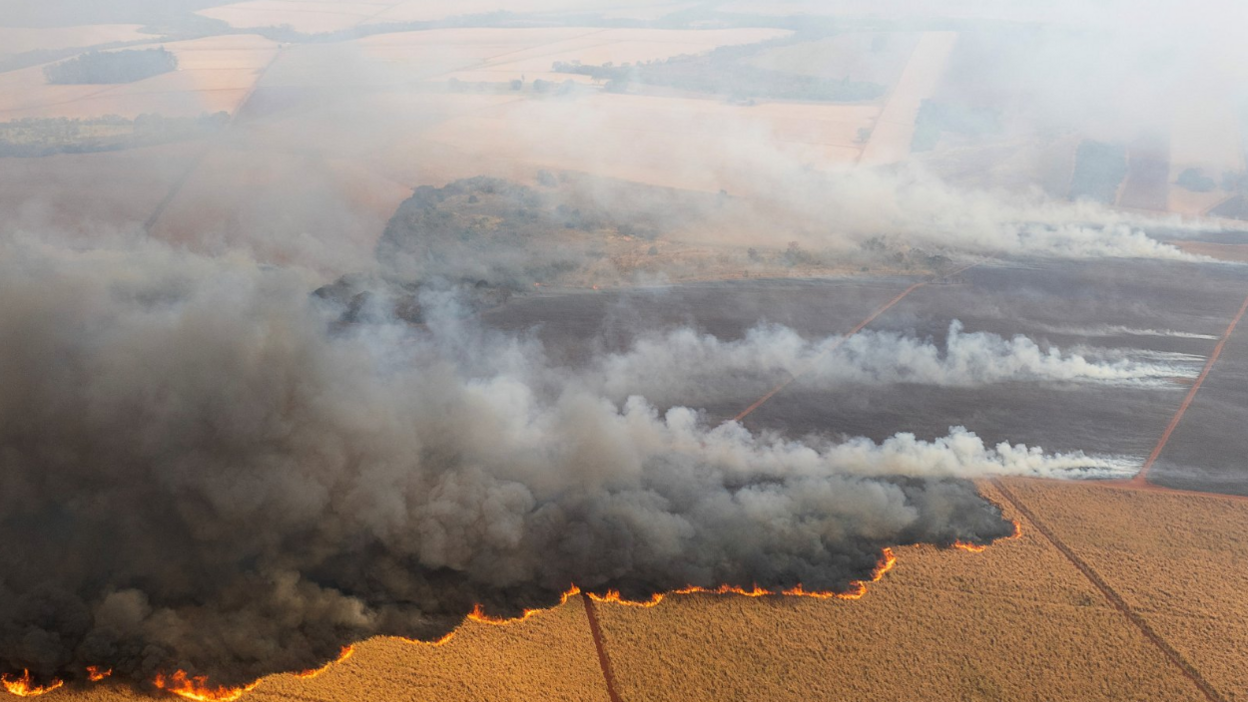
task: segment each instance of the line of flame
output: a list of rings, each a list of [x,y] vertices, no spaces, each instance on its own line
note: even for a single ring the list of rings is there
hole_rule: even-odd
[[[112,669],[106,669],[100,666],[87,666],[86,670],[89,682],[99,682],[112,675]]]
[[[45,694],[63,686],[64,682],[58,679],[44,687],[36,684],[28,669],[23,671],[22,676],[8,675],[0,675],[0,682],[8,692],[14,695],[25,697],[31,697]]]
[[[179,670],[170,675],[158,674],[153,682],[156,687],[184,698],[198,702],[233,702],[259,685],[259,680],[241,687],[231,688],[220,686],[214,687],[209,684],[207,677],[203,676],[189,676],[186,672]]]
[[[333,666],[350,658],[354,652],[354,646],[344,646],[341,650],[339,656],[335,659],[330,661],[318,668],[306,670],[294,673],[296,677],[305,679],[317,677],[328,670]]]
[[[856,600],[866,594],[868,584],[877,582],[896,565],[897,558],[891,549],[885,548],[880,559],[869,580],[851,582],[849,592],[821,591],[807,591],[800,584],[792,588],[780,590],[771,590],[759,587],[756,583],[749,589],[727,585],[722,585],[716,588],[706,588],[695,586],[690,586],[676,590],[669,594],[683,595],[692,594],[709,594],[722,595],[731,594],[749,597],[780,596],[790,596],[829,599]],[[661,593],[656,593],[646,600],[637,601],[624,599],[617,590],[609,590],[603,595],[589,594],[590,598],[597,602],[622,604],[629,606],[648,608],[658,605],[667,595]]]
[[[952,544],[953,548],[975,553],[979,553],[984,551],[988,548],[988,544],[977,544],[958,540]],[[998,540],[1010,540],[1020,538],[1022,533],[1021,524],[1016,520],[1010,520],[1013,526],[1013,532],[1008,536],[1002,537]]]
[[[852,581],[848,592],[820,591],[807,591],[800,585],[785,590],[769,590],[755,585],[749,590],[734,586],[724,585],[714,588],[690,586],[667,593],[656,593],[646,600],[626,600],[615,590],[609,590],[603,595],[587,593],[593,601],[645,608],[657,606],[668,594],[732,594],[750,597],[779,596],[791,596],[824,599],[857,600],[866,594],[869,584],[877,582],[896,565],[897,558],[891,548],[884,548],[870,579]],[[159,674],[153,683],[159,688],[197,702],[232,702],[256,687],[260,680],[240,688],[209,687],[206,677],[191,677],[181,670],[168,677]],[[476,604],[466,619],[489,625],[505,625],[527,620],[544,609],[525,609],[520,616],[512,618],[495,617],[486,613],[482,605]],[[294,674],[301,678],[312,678],[326,671],[335,664],[347,660],[354,652],[354,646],[343,647],[340,657],[320,668]],[[455,632],[451,631],[436,641],[404,640],[411,643],[429,646],[441,646],[452,639]],[[559,607],[582,590],[573,584],[560,598]],[[955,547],[978,552],[987,547],[956,541]],[[1021,534],[1021,525],[1014,520],[1014,533],[1007,538],[1018,538]],[[62,685],[59,680],[54,686],[29,694],[40,694]],[[6,688],[10,684],[5,677]],[[110,670],[100,677],[108,676]]]
[[[545,610],[545,608],[539,609],[525,609],[520,616],[512,618],[495,617],[487,614],[481,604],[476,604],[472,610],[467,616],[469,620],[491,625],[505,625],[525,620]],[[581,590],[575,585],[571,585],[569,589],[562,593],[558,606],[562,606],[573,596],[580,594]],[[448,634],[433,644],[440,645],[450,638],[451,634]]]

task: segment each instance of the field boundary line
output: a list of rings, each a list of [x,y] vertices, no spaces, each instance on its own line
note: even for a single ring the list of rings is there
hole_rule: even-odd
[[[1173,432],[1179,424],[1184,416],[1238,324],[1248,310],[1248,296],[1243,303],[1213,350],[1201,372],[1193,383],[1187,394],[1165,429],[1156,445],[1133,480],[1137,483],[1147,483],[1149,472],[1168,442]]]
[[[731,421],[740,422],[777,394],[782,391],[807,372],[818,362],[837,349],[883,314],[895,306],[916,290],[937,281],[955,276],[973,267],[978,264],[969,264],[946,274],[920,281],[911,285],[882,306],[875,310],[848,332],[826,346],[803,368],[788,377],[734,417]]]
[[[212,150],[215,141],[219,141],[221,134],[208,137],[202,151],[192,159],[186,170],[180,175],[143,224],[144,234],[151,235],[159,221],[173,201],[182,191],[192,176],[200,167]],[[254,82],[240,101],[220,132],[224,133],[233,127],[246,106],[260,86],[261,82],[269,70],[281,56],[283,49],[280,44],[267,64],[259,71]]]
[[[610,702],[623,702],[617,690],[615,678],[603,637],[594,602],[587,593],[582,592],[581,597],[589,624],[591,636],[593,640],[604,679],[607,693]]]
[[[1123,598],[1083,560],[1051,531],[996,477],[990,482],[1013,507],[1101,592],[1103,596],[1133,624],[1152,643],[1192,682],[1210,702],[1228,702],[1182,655],[1160,636],[1142,616],[1135,612]]]

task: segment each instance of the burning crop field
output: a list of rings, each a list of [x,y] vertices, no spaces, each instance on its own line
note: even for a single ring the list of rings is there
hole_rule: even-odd
[[[22,39],[0,51],[0,469],[0,684],[9,695],[47,699],[348,702],[353,700],[1044,699],[1244,700],[1242,591],[1248,582],[1245,440],[1248,285],[1241,209],[1248,77],[1233,26],[1169,2],[1145,18],[1124,3],[915,4],[603,2],[299,2],[17,0],[0,8],[0,35]]]

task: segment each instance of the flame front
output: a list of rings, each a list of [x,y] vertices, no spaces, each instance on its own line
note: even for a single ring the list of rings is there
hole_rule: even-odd
[[[61,687],[64,683],[60,680],[55,680],[47,686],[41,686],[36,684],[28,669],[24,670],[22,676],[8,675],[0,675],[0,682],[10,694],[25,697],[30,697],[42,695]]]
[[[180,670],[169,676],[158,674],[153,682],[156,687],[177,695],[181,697],[199,702],[232,702],[259,685],[258,680],[242,687],[236,688],[229,688],[221,686],[211,687],[206,676],[191,676]]]
[[[92,682],[98,682],[112,675],[112,669],[106,669],[100,666],[87,666],[86,670],[88,675],[88,680]]]
[[[749,589],[728,585],[721,585],[715,588],[705,588],[697,586],[690,586],[676,590],[672,594],[684,595],[691,594],[737,595],[749,597],[780,596],[791,596],[827,599],[857,600],[866,594],[868,584],[879,581],[884,575],[895,566],[897,559],[893,551],[885,547],[869,581],[852,581],[848,592],[820,591],[807,591],[800,584],[792,588],[781,590],[770,590],[762,588],[755,584]],[[659,604],[666,595],[657,592],[647,600],[635,601],[623,599],[618,591],[609,590],[603,595],[588,594],[590,598],[597,602],[612,603],[648,608]]]
[[[334,665],[343,662],[352,656],[354,652],[354,646],[346,646],[341,649],[339,656],[335,659],[318,668],[294,673],[296,677],[307,679],[316,677],[325,672]]]
[[[952,544],[954,548],[973,553],[979,553],[985,551],[988,547],[985,545],[977,544],[969,542],[956,541]]]
[[[509,618],[491,616],[485,612],[484,607],[480,604],[476,604],[467,616],[469,620],[491,625],[503,625],[523,621],[544,610],[545,609],[525,609],[519,617]],[[561,598],[558,606],[565,605],[569,598],[580,593],[580,589],[575,585],[571,585],[569,589],[561,594]],[[430,642],[434,645],[441,645],[451,638],[451,633],[435,642]]]

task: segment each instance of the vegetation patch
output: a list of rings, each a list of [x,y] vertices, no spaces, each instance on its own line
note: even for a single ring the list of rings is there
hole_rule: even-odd
[[[118,150],[166,143],[193,138],[218,130],[228,122],[228,115],[222,112],[192,118],[168,117],[152,114],[142,114],[132,120],[114,115],[91,119],[47,118],[30,118],[0,123],[0,157],[39,157],[67,153],[86,153]]]
[[[1115,203],[1118,188],[1128,172],[1126,149],[1123,145],[1084,140],[1077,149],[1070,190],[1070,200],[1088,199],[1106,204]]]
[[[606,82],[606,89],[611,92],[626,92],[633,86],[659,87],[719,95],[738,100],[758,98],[831,102],[861,102],[879,99],[885,95],[888,87],[878,83],[852,80],[847,77],[836,79],[752,66],[747,60],[767,48],[794,41],[793,37],[750,45],[720,47],[706,54],[674,57],[666,60],[618,65],[610,64],[592,65],[575,62],[554,62],[553,72],[584,75]]]
[[[998,111],[976,108],[962,104],[928,99],[922,102],[916,118],[915,131],[911,147],[914,152],[929,151],[935,148],[943,134],[948,133],[968,137],[984,136],[1001,132],[1001,116]]]
[[[113,51],[91,51],[75,58],[48,66],[43,70],[47,79],[52,84],[117,84],[134,82],[176,70],[178,64],[175,54],[161,47],[156,49]]]

